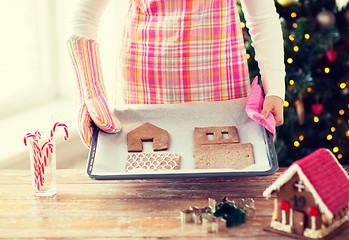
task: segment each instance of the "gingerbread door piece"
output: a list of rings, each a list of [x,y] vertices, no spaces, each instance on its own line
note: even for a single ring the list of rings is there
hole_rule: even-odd
[[[169,141],[169,135],[167,131],[154,125],[149,123],[146,123],[142,125],[131,131],[127,134],[127,142],[128,152],[142,152],[143,150],[143,141],[153,141],[153,150],[155,151],[166,150],[168,149]]]

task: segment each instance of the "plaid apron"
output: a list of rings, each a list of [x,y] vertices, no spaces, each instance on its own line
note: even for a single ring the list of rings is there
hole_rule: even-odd
[[[202,101],[221,101],[244,97],[248,96],[250,89],[247,61],[240,21],[235,0],[131,0],[129,9],[124,26],[119,58],[119,69],[121,76],[118,80],[121,85],[122,97],[127,104],[152,104],[175,103]]]

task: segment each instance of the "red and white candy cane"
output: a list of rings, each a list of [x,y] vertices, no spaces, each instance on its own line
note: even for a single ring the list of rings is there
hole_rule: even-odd
[[[41,148],[41,152],[43,153],[44,165],[45,167],[47,164],[47,160],[49,156],[50,153],[53,153],[53,145],[51,141],[52,138],[51,138],[46,142],[45,142]]]
[[[24,136],[24,143],[27,147],[27,143],[28,139],[32,138],[32,143],[31,141],[32,146],[33,156],[33,167],[34,171],[35,181],[34,183],[38,191],[39,190],[43,187],[45,180],[44,176],[45,170],[46,165],[47,167],[47,161],[49,157],[50,154],[53,153],[53,147],[52,139],[57,127],[63,127],[65,131],[65,135],[64,138],[66,141],[69,137],[68,131],[68,127],[65,124],[57,122],[54,126],[52,130],[51,129],[50,137],[47,141],[42,144],[41,149],[39,145],[39,140],[41,140],[41,134],[39,131],[35,131],[33,135],[33,133],[29,133]]]
[[[57,127],[63,127],[65,131],[65,135],[64,138],[66,141],[69,137],[68,129],[67,125],[66,125],[62,123],[56,122],[52,130],[51,131],[51,136],[52,138],[55,132]]]
[[[41,159],[42,155],[41,150],[39,146],[39,141],[41,138],[41,134],[39,131],[35,131],[35,134],[29,133],[24,136],[24,143],[27,147],[27,140],[30,138],[32,138],[32,142],[31,142],[33,154],[33,165],[35,180],[35,185],[38,190],[43,186],[43,170],[41,166]]]

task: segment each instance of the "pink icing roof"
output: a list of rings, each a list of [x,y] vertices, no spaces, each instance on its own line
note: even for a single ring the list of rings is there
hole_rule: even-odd
[[[349,203],[349,180],[347,175],[342,167],[338,162],[333,154],[329,150],[323,149],[318,149],[318,150],[307,156],[295,162],[301,169],[304,174],[312,185],[324,203],[330,211],[334,214],[341,210],[345,205]]]

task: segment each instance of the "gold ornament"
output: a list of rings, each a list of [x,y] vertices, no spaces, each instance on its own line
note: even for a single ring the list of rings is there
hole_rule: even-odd
[[[341,91],[343,95],[348,95],[349,91],[349,89],[347,88],[345,88]]]
[[[322,10],[316,17],[317,20],[322,27],[330,25],[335,25],[335,20],[336,22],[335,15],[331,12],[326,10]]]
[[[297,1],[295,0],[277,0],[277,1],[280,5],[284,7],[288,7],[295,3]]]
[[[298,116],[299,125],[304,125],[305,113],[304,108],[304,104],[302,100],[302,98],[301,98],[295,102],[296,111]]]

